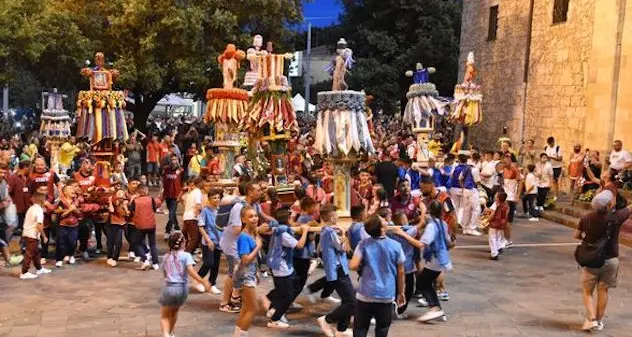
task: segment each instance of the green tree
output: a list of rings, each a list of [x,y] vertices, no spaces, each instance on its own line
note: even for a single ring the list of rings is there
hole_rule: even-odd
[[[412,80],[403,75],[406,70],[414,69],[416,62],[422,62],[424,66],[432,66],[437,68],[437,74],[431,75],[431,79],[436,85],[441,95],[451,96],[457,76],[461,17],[461,0],[342,0],[345,11],[341,18],[344,36],[352,49],[357,62],[350,75],[348,82],[353,89],[364,89],[375,97],[375,103],[389,113],[395,110],[398,101],[405,103],[405,94]]]
[[[283,50],[293,36],[287,27],[301,20],[301,0],[159,0],[113,0],[105,1],[83,0],[0,0],[0,62],[8,62],[10,66],[0,70],[0,83],[11,84],[21,72],[31,71],[43,86],[56,86],[62,90],[71,91],[87,87],[87,80],[80,79],[79,70],[98,51],[103,51],[108,62],[122,73],[115,85],[119,89],[128,89],[134,94],[135,102],[127,107],[135,114],[136,127],[144,128],[148,115],[165,94],[173,92],[190,92],[202,98],[209,87],[221,85],[221,76],[216,59],[227,43],[234,43],[243,48],[248,47],[255,32],[275,41],[277,50]]]

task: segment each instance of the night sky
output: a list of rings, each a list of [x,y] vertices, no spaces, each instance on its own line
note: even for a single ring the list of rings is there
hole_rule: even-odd
[[[303,5],[304,11],[303,13],[306,20],[312,22],[313,26],[319,26],[321,27],[328,26],[338,21],[338,17],[342,9],[339,0],[313,0],[310,2],[304,2]]]

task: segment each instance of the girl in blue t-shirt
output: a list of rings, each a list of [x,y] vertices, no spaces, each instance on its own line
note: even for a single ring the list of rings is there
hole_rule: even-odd
[[[233,277],[234,282],[233,289],[241,289],[242,295],[242,306],[239,317],[236,324],[234,336],[247,336],[249,328],[254,320],[257,310],[256,286],[258,282],[257,275],[257,257],[262,245],[262,239],[257,233],[257,227],[259,219],[257,210],[251,206],[245,205],[241,211],[242,232],[237,239],[237,251],[239,258],[239,265]]]
[[[185,243],[185,239],[182,232],[176,231],[171,234],[168,243],[170,250],[163,258],[162,267],[166,282],[159,299],[161,306],[161,329],[164,337],[172,337],[179,309],[185,302],[188,296],[188,275],[196,281],[204,285],[206,291],[210,291],[210,284],[199,276],[193,267],[195,264],[190,253],[184,251]]]

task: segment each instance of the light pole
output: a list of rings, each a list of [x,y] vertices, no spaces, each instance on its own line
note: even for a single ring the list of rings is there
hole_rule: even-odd
[[[304,113],[308,114],[310,113],[309,109],[310,99],[310,86],[311,78],[310,74],[311,68],[311,29],[312,25],[311,22],[308,22],[307,40],[307,44],[305,60],[305,72],[304,76],[305,92],[304,97],[305,95],[305,102]]]

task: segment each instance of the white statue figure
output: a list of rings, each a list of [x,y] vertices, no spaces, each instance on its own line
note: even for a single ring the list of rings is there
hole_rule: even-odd
[[[246,56],[249,61],[250,65],[250,70],[246,74],[244,82],[244,86],[254,86],[254,85],[258,79],[258,74],[259,66],[257,62],[257,56],[266,55],[268,51],[262,49],[263,45],[263,36],[256,34],[253,39],[253,44],[246,52]]]
[[[337,55],[333,59],[330,64],[326,69],[330,74],[333,78],[332,91],[336,91],[345,90],[349,88],[345,81],[345,76],[348,70],[352,68],[354,61],[352,57],[353,53],[351,49],[347,48],[347,44],[345,39],[341,38],[337,44]]]
[[[429,74],[432,74],[436,72],[436,69],[433,67],[424,68],[422,64],[423,63],[418,62],[416,65],[416,70],[414,71],[410,70],[405,73],[406,77],[413,77],[414,84],[419,84],[431,82],[429,80]]]

